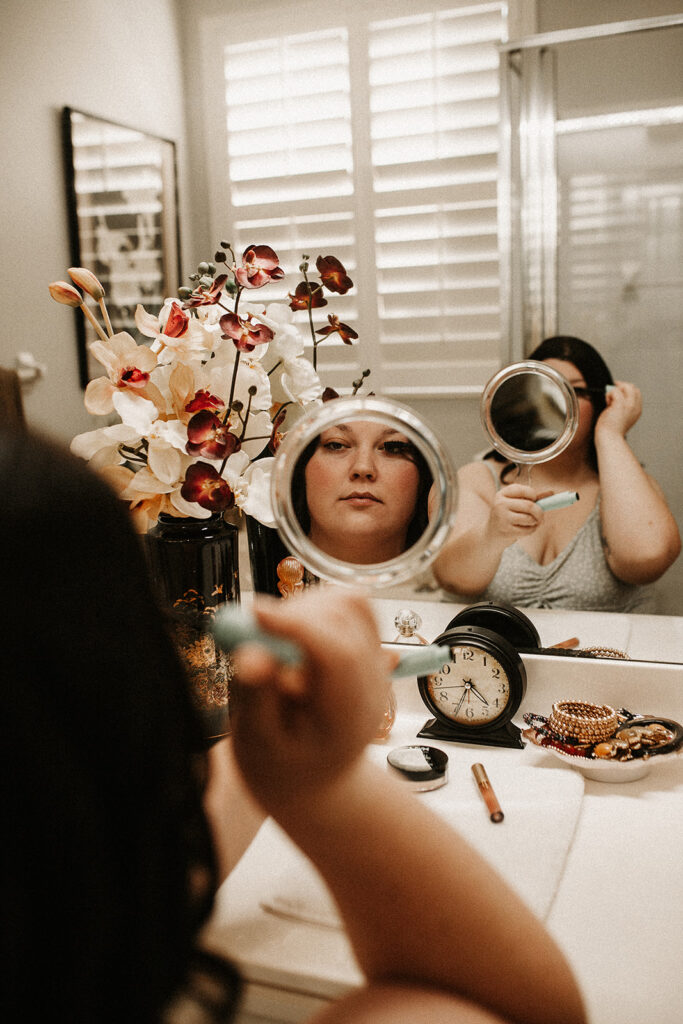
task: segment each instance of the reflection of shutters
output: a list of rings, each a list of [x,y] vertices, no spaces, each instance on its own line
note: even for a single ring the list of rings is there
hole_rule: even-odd
[[[497,369],[500,338],[497,222],[498,58],[496,46],[504,31],[502,4],[487,4],[370,24],[370,95],[380,353],[383,377],[394,394],[444,393],[459,385],[482,383]]]
[[[319,366],[326,384],[347,390],[361,367],[373,368],[369,383],[375,391],[402,396],[452,393],[460,388],[484,383],[499,364],[500,334],[496,188],[498,137],[498,43],[505,36],[505,3],[416,2],[388,6],[405,17],[373,21],[381,11],[370,6],[339,2],[321,30],[291,34],[286,26],[302,23],[288,4],[249,18],[244,34],[232,14],[222,40],[241,39],[222,48],[226,95],[230,238],[239,252],[248,244],[266,243],[274,247],[287,274],[283,283],[271,286],[258,299],[282,298],[298,284],[300,255],[333,254],[342,260],[357,286],[346,296],[328,295],[328,307],[314,311],[315,327],[323,327],[330,312],[357,329],[361,339],[349,348],[332,336],[319,347]]]

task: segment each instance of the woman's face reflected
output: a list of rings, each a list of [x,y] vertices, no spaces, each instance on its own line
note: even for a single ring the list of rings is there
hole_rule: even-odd
[[[306,495],[311,524],[309,534],[311,541],[324,552],[345,561],[366,564],[387,561],[405,551],[407,531],[415,511],[419,485],[419,471],[413,459],[414,447],[405,436],[391,427],[369,421],[350,421],[326,429],[321,433],[318,445],[305,468]]]

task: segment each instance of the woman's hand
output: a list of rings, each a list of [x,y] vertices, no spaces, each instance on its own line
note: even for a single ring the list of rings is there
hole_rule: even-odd
[[[615,434],[621,437],[625,437],[628,431],[639,419],[642,411],[642,396],[639,388],[632,383],[617,381],[613,390],[606,395],[606,407],[598,418],[595,429],[596,435],[602,435]]]
[[[521,538],[533,533],[541,524],[544,515],[543,511],[536,503],[539,499],[553,493],[547,490],[540,492],[531,487],[518,484],[505,485],[496,492],[490,511],[487,532],[492,539],[505,539],[508,546]]]
[[[379,635],[369,603],[361,596],[322,587],[284,601],[260,599],[253,609],[261,628],[296,643],[302,651],[301,667],[283,666],[257,644],[243,647],[234,654],[237,679],[231,713],[234,747],[239,767],[254,796],[269,813],[277,814],[305,793],[307,800],[315,790],[331,784],[356,761],[368,743],[377,735],[386,704],[389,673],[397,657],[381,649]]]

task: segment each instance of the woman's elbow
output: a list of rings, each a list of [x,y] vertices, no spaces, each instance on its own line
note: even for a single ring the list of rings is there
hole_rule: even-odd
[[[637,550],[628,552],[623,557],[613,556],[609,561],[612,572],[623,582],[631,584],[646,584],[655,582],[673,565],[681,551],[681,537],[675,524],[673,529],[658,537],[653,544],[639,546]]]

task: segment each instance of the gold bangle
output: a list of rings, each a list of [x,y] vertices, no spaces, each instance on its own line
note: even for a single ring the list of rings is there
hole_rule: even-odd
[[[577,701],[561,701],[554,704],[548,722],[550,728],[565,739],[572,739],[583,745],[598,743],[613,735],[618,725],[618,717],[616,711],[608,705],[597,705],[589,702]]]

